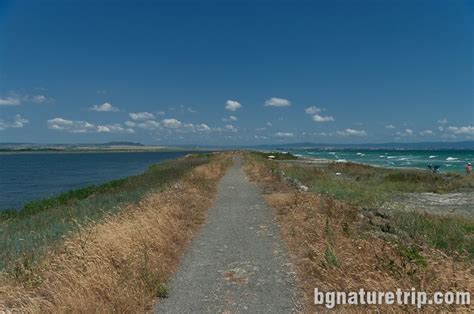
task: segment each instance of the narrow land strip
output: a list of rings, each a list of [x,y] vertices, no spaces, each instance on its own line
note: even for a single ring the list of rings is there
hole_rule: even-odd
[[[280,239],[278,227],[274,220],[272,210],[266,205],[258,187],[248,181],[242,169],[240,157],[236,157],[235,162],[220,182],[216,201],[210,210],[207,222],[184,256],[181,266],[171,283],[169,297],[161,302],[155,310],[159,313],[221,312],[256,312],[288,313],[294,309],[294,274],[291,269],[285,247]]]

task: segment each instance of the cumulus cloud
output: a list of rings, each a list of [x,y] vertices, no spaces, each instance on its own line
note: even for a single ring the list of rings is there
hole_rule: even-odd
[[[237,101],[231,100],[227,100],[225,108],[226,110],[233,111],[233,112],[241,108],[243,106]]]
[[[166,119],[162,120],[162,123],[164,127],[172,129],[176,129],[182,126],[182,122],[179,121],[179,120],[172,118],[170,119]]]
[[[321,109],[314,106],[310,106],[312,107],[309,107],[305,109],[305,113],[308,114],[313,115],[321,112],[322,111]]]
[[[336,133],[342,136],[367,136],[367,134],[365,130],[358,130],[347,128],[347,129],[340,131],[339,131]]]
[[[15,93],[11,93],[9,96],[5,97],[0,97],[0,106],[16,106],[20,105],[25,102],[35,103],[36,104],[40,104],[52,101],[51,99],[44,95],[39,94],[37,95],[20,95]]]
[[[129,127],[135,127],[136,125],[136,123],[131,121],[126,121],[124,124]]]
[[[470,136],[474,135],[474,126],[470,126],[471,125],[467,126],[459,127],[451,126],[446,129],[451,133],[458,135],[470,135]]]
[[[319,113],[323,110],[314,106],[312,106],[305,109],[305,113],[311,115],[313,121],[318,123],[327,122],[331,122],[335,121],[334,117],[330,116],[324,116],[317,114]]]
[[[292,103],[288,100],[283,98],[272,97],[272,98],[266,100],[265,102],[265,106],[278,107],[284,107],[292,105],[290,104]]]
[[[22,115],[17,114],[12,121],[8,121],[6,120],[0,119],[0,131],[3,130],[10,128],[20,128],[24,127],[24,125],[29,123],[29,120],[26,119],[21,116]]]
[[[385,128],[388,129],[395,129],[395,126],[391,124],[387,125],[385,125]]]
[[[439,124],[447,124],[448,122],[447,118],[444,118],[437,121]]]
[[[155,118],[154,114],[147,112],[138,112],[134,113],[129,113],[129,117],[133,120],[137,121],[150,120],[151,120]]]
[[[288,132],[279,132],[275,133],[275,136],[283,138],[293,137],[294,135],[294,133]]]
[[[404,137],[413,135],[413,133],[414,133],[412,129],[406,128],[405,130],[400,132],[400,131],[395,134],[399,136],[404,136]]]
[[[316,122],[332,122],[336,120],[331,116],[321,116],[317,114],[314,114],[312,117],[313,121]]]
[[[59,117],[57,118],[51,119],[47,121],[48,127],[49,129],[61,131],[66,131],[72,133],[82,133],[93,132],[97,130],[95,125],[86,121],[76,121],[64,119]]]
[[[119,109],[111,105],[113,104],[106,102],[100,105],[95,105],[90,108],[90,110],[100,112],[115,112],[119,111]]]
[[[47,121],[48,128],[52,130],[69,132],[70,133],[134,133],[134,129],[124,127],[119,124],[97,125],[86,121],[74,120],[70,120],[58,117],[57,118],[51,119]]]
[[[97,128],[97,132],[100,133],[134,133],[134,130],[130,128],[125,128],[123,127],[119,124],[113,124],[111,125],[98,125]]]
[[[31,96],[30,98],[33,103],[40,104],[44,103],[49,99],[46,96],[42,95],[33,95],[35,96]]]
[[[138,123],[137,126],[140,128],[148,130],[155,130],[159,129],[161,125],[160,124],[159,122],[152,120],[146,120],[146,121]]]
[[[238,130],[236,127],[231,124],[227,124],[226,126],[225,124],[225,129],[232,132],[237,132]]]
[[[21,104],[21,100],[19,97],[15,96],[10,96],[8,97],[0,98],[0,106],[16,106]]]
[[[213,130],[208,126],[209,125],[203,123],[201,124],[196,124],[190,123],[185,125],[186,128],[193,132],[209,132]]]
[[[238,121],[238,118],[235,116],[231,115],[228,117],[226,117],[221,120],[225,122],[232,121]]]
[[[422,136],[434,135],[433,134],[435,133],[431,130],[425,130],[418,133]]]

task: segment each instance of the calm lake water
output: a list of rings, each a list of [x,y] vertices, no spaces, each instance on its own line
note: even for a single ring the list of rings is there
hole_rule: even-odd
[[[100,184],[111,180],[142,173],[150,165],[164,160],[171,159],[186,155],[188,152],[144,152],[122,153],[26,153],[0,154],[0,210],[10,208],[21,208],[26,202],[52,196],[70,190],[93,184]]]
[[[328,159],[336,161],[350,161],[380,166],[393,167],[409,167],[426,169],[429,164],[440,166],[440,172],[456,172],[460,173],[465,171],[464,168],[467,162],[474,162],[474,150],[293,150],[292,153],[306,157]]]

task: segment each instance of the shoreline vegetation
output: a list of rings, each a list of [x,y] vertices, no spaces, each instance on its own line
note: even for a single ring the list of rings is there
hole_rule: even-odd
[[[153,303],[154,298],[166,295],[166,281],[178,264],[177,260],[183,252],[184,248],[204,220],[206,211],[215,193],[217,182],[231,162],[226,154],[195,154],[150,166],[143,174],[68,192],[56,197],[30,203],[22,212],[3,215],[0,219],[0,237],[2,269],[0,273],[0,310],[35,312],[76,311],[142,311]]]
[[[474,257],[474,210],[472,203],[468,215],[446,214],[434,214],[429,211],[407,211],[402,208],[384,206],[409,194],[418,195],[426,193],[448,195],[454,192],[474,193],[474,176],[467,177],[456,174],[434,174],[427,171],[408,169],[392,169],[352,163],[338,163],[334,162],[318,163],[295,162],[294,156],[288,154],[259,152],[246,154],[246,169],[249,176],[263,187],[265,200],[273,208],[282,229],[282,233],[296,267],[301,305],[305,312],[324,311],[324,307],[314,307],[312,292],[316,286],[321,291],[356,291],[362,287],[367,291],[394,291],[398,288],[409,290],[413,287],[431,293],[435,291],[473,291],[472,271]],[[426,306],[423,310],[469,311],[470,307],[442,305],[442,307]],[[367,306],[365,310],[383,310],[392,311],[411,310],[407,307]],[[337,310],[355,310],[350,307],[338,306]],[[269,155],[275,156],[271,161]]]
[[[22,211],[0,212],[0,310],[35,312],[94,311],[140,312],[150,309],[154,299],[167,296],[167,282],[177,268],[187,245],[199,230],[215,196],[217,183],[231,163],[233,152],[198,153],[152,165],[142,174],[70,191],[54,197],[28,203]],[[314,307],[312,292],[315,287],[328,291],[368,290],[394,291],[398,288],[409,290],[413,287],[429,292],[454,290],[471,291],[473,286],[471,270],[474,262],[474,212],[468,208],[467,215],[431,213],[428,209],[421,211],[409,211],[398,206],[410,195],[434,194],[442,196],[457,193],[474,193],[474,176],[468,177],[453,173],[434,174],[423,170],[385,168],[347,162],[308,162],[288,153],[244,151],[245,169],[250,179],[262,186],[266,202],[273,208],[297,273],[299,292],[299,303],[306,312],[326,309]],[[426,306],[424,310],[470,310],[466,307],[443,305],[443,309]],[[394,310],[390,308],[368,306],[363,309]],[[338,306],[338,310],[355,310]]]

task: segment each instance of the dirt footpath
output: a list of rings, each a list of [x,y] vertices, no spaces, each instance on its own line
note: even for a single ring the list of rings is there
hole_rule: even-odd
[[[210,210],[208,218],[200,233],[191,244],[183,259],[180,268],[171,282],[169,297],[161,301],[154,311],[158,313],[181,313],[214,312],[288,313],[295,310],[295,280],[286,250],[283,244],[271,209],[266,205],[258,187],[248,181],[243,171],[240,157],[236,157],[234,164],[220,182],[216,201]]]

